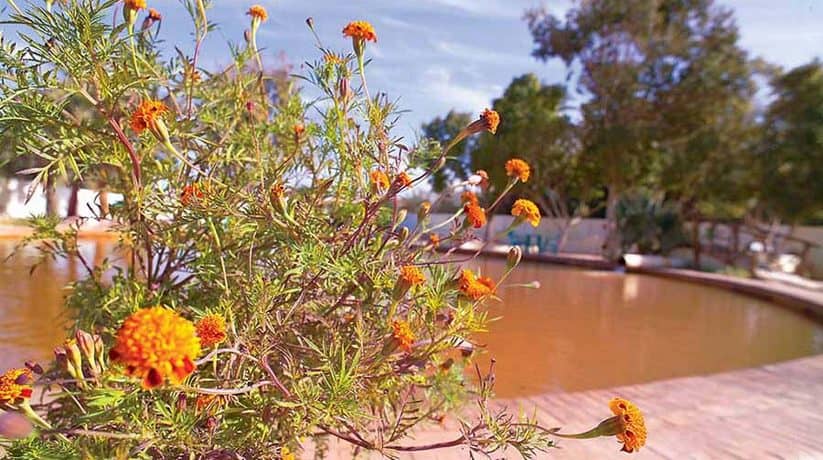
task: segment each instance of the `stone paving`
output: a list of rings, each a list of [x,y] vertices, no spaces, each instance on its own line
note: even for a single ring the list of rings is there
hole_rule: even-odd
[[[823,354],[811,357],[760,367],[711,375],[680,378],[649,383],[573,393],[545,394],[527,398],[494,401],[511,409],[536,410],[540,423],[548,427],[559,426],[570,432],[586,430],[608,416],[607,402],[614,396],[620,396],[635,402],[644,413],[649,434],[647,444],[639,453],[630,455],[618,451],[620,446],[614,438],[602,438],[591,440],[560,440],[559,447],[537,458],[562,459],[823,459]],[[424,431],[404,444],[425,444],[453,439],[455,431],[453,422],[445,426]],[[399,455],[399,459],[470,459],[468,449],[457,447],[429,452]],[[341,442],[333,442],[330,459],[352,459],[352,451]],[[492,459],[516,459],[520,457],[515,451],[493,454]],[[375,454],[360,457],[365,458],[381,458]],[[487,458],[480,454],[474,458]]]

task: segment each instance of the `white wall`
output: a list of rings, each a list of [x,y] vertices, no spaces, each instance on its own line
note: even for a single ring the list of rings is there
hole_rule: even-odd
[[[26,198],[31,186],[31,182],[13,178],[0,178],[0,216],[15,218],[25,218],[35,215],[44,215],[46,210],[46,199],[41,186],[35,190],[30,200],[26,203]],[[94,217],[94,213],[98,212],[99,204],[96,191],[81,188],[78,193],[78,215],[82,217]],[[71,191],[69,187],[58,187],[56,191],[59,215],[65,218]],[[109,193],[109,203],[113,204],[122,200],[122,194]]]

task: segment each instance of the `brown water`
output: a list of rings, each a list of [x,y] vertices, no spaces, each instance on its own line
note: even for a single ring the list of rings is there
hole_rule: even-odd
[[[42,253],[34,246],[26,246],[10,259],[6,260],[18,242],[11,240],[0,240],[0,371],[13,367],[21,367],[26,360],[35,360],[47,364],[52,358],[53,348],[63,342],[66,337],[66,326],[70,321],[62,307],[66,284],[82,275],[86,271],[78,260],[48,259],[30,273],[30,269],[41,259]],[[114,239],[82,240],[78,248],[89,264],[102,264],[104,258],[113,251]]]
[[[770,363],[823,352],[823,327],[789,310],[738,294],[699,285],[639,275],[581,270],[523,263],[506,283],[541,282],[540,289],[504,287],[499,290],[504,303],[491,305],[491,316],[500,316],[488,333],[480,334],[477,339],[488,346],[488,353],[480,357],[484,370],[489,357],[496,358],[496,394],[504,398],[553,391],[572,391],[651,381],[659,379],[716,372]],[[35,247],[26,247],[20,254],[0,265],[0,371],[20,365],[26,360],[50,361],[53,348],[63,341],[68,320],[62,308],[65,284],[84,273],[79,261],[49,260],[29,275],[29,269],[40,257]],[[80,251],[89,262],[99,264],[113,249],[112,239],[82,241]],[[504,267],[502,260],[482,260],[474,267],[498,277]],[[5,259],[16,242],[0,240],[0,260]]]
[[[563,268],[523,262],[506,283],[526,283],[536,280],[542,285],[539,289],[505,287],[498,291],[504,302],[491,306],[490,314],[501,318],[491,325],[489,333],[480,334],[477,339],[488,346],[488,354],[481,359],[486,365],[490,356],[496,359],[496,394],[503,398],[555,391],[574,391],[645,382],[674,377],[712,373],[782,361],[823,352],[823,326],[782,307],[724,290],[650,276]],[[498,277],[505,265],[502,260],[483,260],[477,267]]]

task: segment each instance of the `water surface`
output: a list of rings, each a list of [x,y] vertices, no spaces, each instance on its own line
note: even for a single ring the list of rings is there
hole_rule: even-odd
[[[477,339],[488,346],[484,364],[491,356],[496,359],[496,394],[503,398],[555,391],[575,391],[646,382],[666,378],[713,373],[777,362],[823,352],[823,326],[791,310],[750,297],[712,287],[644,275],[574,269],[523,262],[508,280],[508,284],[540,281],[540,289],[505,287],[498,291],[504,302],[491,305],[490,314],[501,318],[491,325],[489,333],[480,334]],[[498,277],[504,267],[503,260],[482,260],[474,267]]]

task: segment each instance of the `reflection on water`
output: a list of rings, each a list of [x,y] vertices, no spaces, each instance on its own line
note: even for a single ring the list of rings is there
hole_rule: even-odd
[[[823,352],[823,327],[786,309],[726,291],[647,276],[578,270],[523,263],[507,282],[524,283],[539,280],[540,289],[500,288],[503,303],[491,305],[491,316],[502,318],[491,324],[491,331],[476,337],[489,348],[480,361],[496,358],[496,394],[503,398],[549,391],[570,391],[644,382],[658,379],[715,372],[769,363]],[[65,285],[85,272],[79,261],[58,259],[45,262],[30,277],[29,270],[40,254],[33,246],[0,265],[0,371],[20,365],[26,360],[50,361],[52,349],[63,341],[68,320],[62,309]],[[99,265],[114,248],[114,239],[81,241],[81,252],[90,263]],[[502,260],[479,261],[482,271],[498,277],[505,265]],[[14,241],[0,241],[0,255],[4,260],[14,247]]]
[[[660,379],[718,372],[775,362],[823,352],[823,326],[786,309],[749,297],[710,287],[641,275],[578,270],[524,262],[506,283],[527,283],[537,279],[541,285],[540,289],[500,288],[503,303],[491,305],[490,316],[501,318],[490,326],[490,332],[478,335],[477,340],[489,347],[482,360],[485,367],[490,356],[496,359],[496,394],[503,398],[553,391],[574,391],[645,382]],[[482,271],[497,276],[503,271],[504,261],[486,260],[478,263]]]
[[[41,258],[41,253],[33,246],[25,247],[10,259],[5,259],[13,252],[16,242],[11,240],[0,240],[0,372],[12,367],[21,367],[26,360],[35,360],[46,364],[51,360],[53,348],[62,343],[66,335],[66,326],[70,320],[62,308],[65,293],[64,288],[67,283],[83,275],[85,270],[77,259],[49,259],[40,265],[30,275],[30,268]],[[80,251],[89,264],[102,264],[104,258],[112,252],[115,242],[112,238],[80,241]]]

